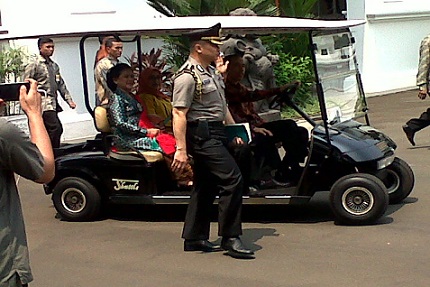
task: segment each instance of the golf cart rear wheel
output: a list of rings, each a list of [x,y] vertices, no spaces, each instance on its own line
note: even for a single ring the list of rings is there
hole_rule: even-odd
[[[100,212],[101,198],[95,187],[87,181],[83,179],[75,177],[68,177],[59,181],[53,190],[52,201],[53,199],[54,206],[62,218],[68,221],[89,221],[94,219],[98,216]]]
[[[396,157],[391,165],[386,168],[387,172],[387,175],[384,181],[386,187],[388,191],[390,204],[394,204],[399,203],[404,199],[411,193],[414,186],[414,175],[412,170],[406,162],[401,159]]]
[[[369,224],[374,222],[384,214],[388,206],[389,199],[387,190],[382,181],[375,176],[369,174],[357,173],[342,177],[333,184],[330,194],[330,204],[338,222],[343,224],[354,225]]]

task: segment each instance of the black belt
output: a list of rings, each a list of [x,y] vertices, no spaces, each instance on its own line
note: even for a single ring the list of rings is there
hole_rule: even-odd
[[[220,127],[224,126],[224,123],[221,121],[209,121],[207,123],[209,128],[210,127]],[[187,125],[191,127],[197,127],[199,125],[199,121],[191,121],[193,122],[188,122]]]

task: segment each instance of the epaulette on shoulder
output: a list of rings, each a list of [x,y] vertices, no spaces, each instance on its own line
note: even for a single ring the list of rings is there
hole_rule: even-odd
[[[196,73],[194,65],[188,64],[190,65],[185,65],[178,70],[175,74],[173,78],[175,79],[180,76],[186,73],[191,75],[193,78],[195,82],[195,90],[196,96],[200,97],[202,95],[202,91],[203,85],[202,81],[198,73]]]

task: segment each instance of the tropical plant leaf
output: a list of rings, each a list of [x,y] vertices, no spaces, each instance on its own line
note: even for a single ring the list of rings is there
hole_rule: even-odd
[[[22,47],[15,48],[7,46],[2,46],[0,49],[0,81],[2,82],[6,81],[15,80],[20,76],[24,69],[24,64],[29,57]]]

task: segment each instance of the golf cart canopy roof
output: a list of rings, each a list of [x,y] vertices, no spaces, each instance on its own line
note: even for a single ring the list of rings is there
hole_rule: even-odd
[[[163,36],[169,35],[171,36],[183,34],[192,30],[206,28],[221,22],[223,34],[264,34],[308,31],[315,30],[319,31],[340,29],[357,26],[365,23],[365,20],[318,20],[297,18],[281,17],[257,16],[201,16],[179,17],[169,17],[142,19],[126,19],[109,14],[73,14],[54,21],[50,18],[50,23],[46,23],[39,17],[39,21],[34,21],[29,25],[25,25],[18,27],[3,27],[7,33],[0,35],[0,40],[6,40],[36,38],[43,36],[52,37],[81,37],[85,35],[114,34],[122,35]]]

